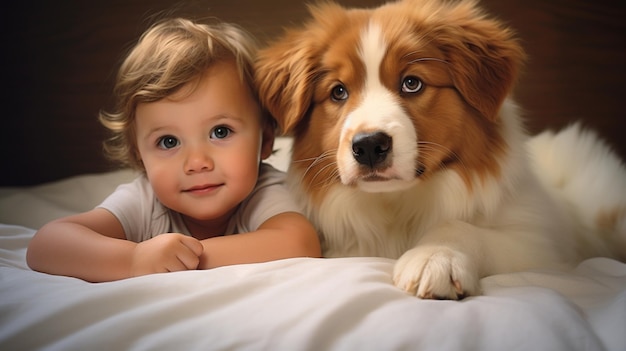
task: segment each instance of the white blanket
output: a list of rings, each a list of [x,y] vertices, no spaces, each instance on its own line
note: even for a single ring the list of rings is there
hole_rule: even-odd
[[[0,350],[319,350],[626,350],[626,264],[603,258],[592,258],[567,273],[545,270],[492,276],[481,280],[484,296],[470,297],[460,302],[420,300],[395,288],[391,283],[392,260],[379,258],[291,259],[259,264],[238,265],[203,271],[191,271],[153,275],[113,282],[93,284],[72,278],[42,274],[29,270],[25,262],[26,247],[36,228],[52,218],[92,208],[117,185],[135,177],[131,171],[122,171],[99,175],[81,176],[37,187],[0,189],[0,255]]]

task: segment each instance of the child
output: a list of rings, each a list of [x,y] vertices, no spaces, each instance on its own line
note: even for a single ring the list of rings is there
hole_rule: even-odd
[[[234,264],[259,262],[298,256],[321,257],[320,246],[315,230],[305,217],[299,213],[282,184],[284,174],[261,162],[271,155],[274,138],[274,120],[260,108],[252,82],[253,43],[244,31],[230,24],[204,25],[180,18],[158,23],[144,34],[121,66],[115,89],[118,100],[115,113],[101,113],[100,120],[114,135],[104,147],[112,157],[142,171],[142,175],[133,182],[121,186],[94,210],[49,222],[37,232],[28,247],[27,262],[33,270],[60,275],[71,276],[94,282],[114,280],[154,273],[209,268]]]

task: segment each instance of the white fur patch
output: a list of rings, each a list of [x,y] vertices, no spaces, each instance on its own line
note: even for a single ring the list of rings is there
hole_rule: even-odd
[[[582,128],[580,124],[574,124],[557,133],[546,131],[531,139],[527,145],[530,152],[535,173],[544,186],[554,197],[569,205],[565,205],[571,214],[571,218],[592,233],[598,229],[615,233],[613,237],[588,236],[586,246],[590,252],[598,251],[597,247],[602,246],[602,242],[607,241],[614,247],[626,246],[626,166],[594,132]],[[619,251],[607,247],[606,252],[615,251],[619,256]],[[610,221],[602,222],[603,217],[609,217]]]
[[[342,129],[337,158],[342,184],[356,184],[361,190],[369,192],[394,191],[405,189],[415,184],[415,161],[417,157],[417,136],[410,117],[406,115],[395,95],[384,86],[380,80],[380,67],[387,48],[380,26],[371,23],[361,35],[360,55],[366,69],[365,85],[363,99],[358,107],[348,115]],[[391,154],[392,164],[386,169],[380,171],[376,174],[390,180],[373,182],[360,179],[360,168],[352,153],[352,140],[357,133],[370,133],[376,131],[384,132],[392,138],[393,145]]]

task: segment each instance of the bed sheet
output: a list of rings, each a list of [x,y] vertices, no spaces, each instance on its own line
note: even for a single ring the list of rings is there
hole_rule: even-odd
[[[0,253],[0,350],[174,350],[549,350],[626,350],[626,264],[603,258],[591,258],[567,272],[540,270],[492,276],[480,280],[484,294],[458,302],[421,300],[406,294],[392,285],[391,277],[394,261],[382,258],[290,259],[258,264],[236,265],[210,270],[158,274],[106,283],[88,283],[75,278],[47,275],[29,270],[25,261],[26,248],[37,227],[54,217],[86,210],[94,206],[119,184],[136,177],[134,172],[124,170],[103,174],[85,175],[35,187],[21,188],[0,188]],[[279,153],[277,162],[279,169],[286,165]]]
[[[1,350],[83,350],[87,349],[146,350],[507,350],[623,350],[626,343],[626,264],[598,257],[586,261],[570,272],[537,271],[493,276],[481,280],[485,295],[468,298],[460,302],[422,300],[409,296],[393,286],[390,277],[394,260],[378,258],[290,259],[258,264],[229,266],[207,271],[191,271],[151,275],[114,282],[93,284],[73,278],[54,276],[29,271],[24,260],[25,248],[34,230],[20,226],[0,225],[0,346]]]

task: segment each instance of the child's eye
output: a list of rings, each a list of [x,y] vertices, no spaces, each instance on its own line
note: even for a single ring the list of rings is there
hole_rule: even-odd
[[[216,126],[211,132],[210,138],[223,139],[227,137],[232,133],[231,129],[225,126]]]
[[[178,146],[180,143],[178,139],[176,137],[172,136],[164,136],[158,139],[157,145],[159,148],[166,149],[171,149]]]

